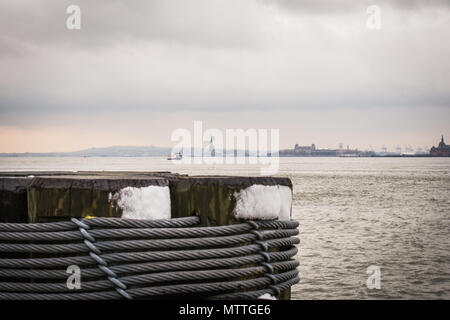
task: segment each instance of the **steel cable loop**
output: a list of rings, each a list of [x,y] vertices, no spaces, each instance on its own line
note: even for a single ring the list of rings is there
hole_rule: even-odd
[[[90,233],[99,239],[105,238],[112,239],[134,238],[132,239],[162,239],[185,238],[191,238],[212,237],[236,235],[248,232],[250,229],[247,224],[243,223],[244,224],[238,224],[223,226],[206,227],[172,228],[144,228],[138,229],[134,228],[110,229],[100,229],[92,230]]]
[[[296,237],[288,237],[290,238],[275,239],[267,240],[266,242],[268,246],[268,248],[274,248],[285,247],[298,244],[300,243],[300,239]]]
[[[91,230],[90,232],[95,239],[109,238],[107,239],[122,238],[131,238],[135,239],[146,238],[154,239],[161,238],[171,238],[221,236],[233,235],[243,233],[253,229],[248,223],[244,223],[227,226],[207,227],[179,228],[145,228],[103,229]],[[79,240],[85,238],[76,231],[49,231],[45,232],[38,232],[32,231],[24,233],[22,232],[0,232],[0,240],[19,241],[62,241]],[[276,229],[260,231],[265,234],[265,239],[293,236],[298,234],[298,229]],[[85,228],[89,226],[91,218],[84,220]],[[0,230],[2,224],[0,222]]]
[[[0,223],[0,231],[5,232],[47,232],[62,231],[75,230],[79,228],[70,221],[59,221],[61,222],[33,223]]]
[[[190,227],[198,225],[200,221],[199,216],[194,216],[190,217],[185,217],[161,220],[144,220],[134,219],[112,218],[103,218],[83,219],[82,222],[88,226],[106,228],[174,228]],[[0,223],[0,232],[54,232],[76,230],[80,227],[79,226],[70,221],[61,221],[57,222],[29,223]]]
[[[99,242],[98,247],[102,250],[108,251],[115,250],[119,251],[133,249],[141,250],[148,249],[166,249],[197,248],[203,248],[208,247],[210,248],[231,246],[251,242],[255,236],[251,234],[242,234],[244,235],[239,235],[208,238],[199,238],[169,239],[122,241]]]
[[[200,222],[200,217],[196,216],[192,216],[190,217],[185,217],[169,219],[159,220],[145,220],[137,219],[115,218],[112,217],[104,218],[101,217],[92,219],[84,219],[83,222],[92,227],[111,228],[135,228],[139,229],[144,228],[179,228],[197,226]]]
[[[75,256],[71,257],[63,257],[41,258],[22,258],[24,259],[16,258],[12,258],[0,259],[0,268],[27,268],[56,267],[66,267],[69,265],[80,265],[78,266],[87,265],[93,265],[97,263],[92,257],[88,256]]]
[[[249,224],[244,223],[226,226],[208,227],[176,228],[143,228],[139,229],[135,228],[109,229],[96,229],[90,230],[90,234],[97,239],[125,239],[129,238],[136,239],[161,239],[186,238],[201,237],[226,236],[240,234],[250,230]],[[0,240],[17,241],[67,241],[80,240],[84,238],[78,231],[60,231],[58,232],[29,232],[25,233],[11,232],[0,232]],[[281,232],[285,230],[273,230]]]
[[[58,254],[81,253],[86,253],[92,251],[87,246],[82,243],[76,244],[8,244],[2,243],[4,244],[0,244],[0,252],[17,253],[29,253],[52,254]]]
[[[165,262],[152,262],[133,264],[127,264],[115,265],[108,267],[118,275],[123,274],[133,274],[147,272],[177,271],[184,270],[195,270],[211,268],[230,267],[238,267],[244,265],[254,264],[259,262],[263,258],[259,255],[247,255],[249,256],[215,259],[191,260],[185,260]],[[0,278],[23,278],[46,279],[67,279],[67,274],[65,269],[41,269],[37,270],[19,269],[0,269]],[[101,276],[105,273],[97,267],[93,268],[81,268],[83,278],[93,278]]]
[[[123,298],[117,291],[113,290],[111,291],[102,291],[83,293],[20,293],[0,292],[0,300],[117,300]]]
[[[188,271],[161,273],[124,277],[120,281],[126,285],[150,285],[155,283],[180,281],[218,279],[230,277],[245,277],[259,275],[264,272],[264,268],[260,267],[254,268],[208,270],[192,272]],[[8,292],[73,292],[73,290],[68,289],[64,283],[0,283],[0,290]],[[84,291],[107,290],[115,287],[115,284],[107,280],[100,280],[96,281],[84,281],[80,291]]]
[[[31,231],[33,232],[0,232],[0,240],[13,241],[72,241],[81,240],[84,238],[79,231],[66,231],[44,232],[37,232]]]
[[[270,261],[283,261],[288,260],[294,256],[298,253],[298,249],[295,246],[291,246],[290,248],[284,251],[270,252],[268,253],[270,258]]]
[[[133,295],[133,297],[152,297],[166,295],[174,295],[199,293],[207,293],[224,292],[236,290],[242,290],[270,285],[271,280],[264,276],[257,278],[222,282],[200,283],[181,284],[171,285],[129,289],[129,293]]]
[[[229,248],[218,248],[213,250],[209,249],[173,251],[126,252],[124,253],[113,253],[103,254],[102,257],[108,264],[111,263],[150,262],[163,261],[186,260],[208,259],[215,258],[227,258],[243,256],[253,254],[260,252],[260,245],[256,244]],[[88,256],[57,257],[47,258],[0,259],[0,268],[21,268],[64,267],[75,264],[80,266],[87,265],[94,265],[98,263],[93,257],[88,255]],[[297,254],[297,248],[294,246],[285,251],[267,253],[268,257],[262,258],[277,261],[286,260]]]
[[[299,283],[300,279],[298,276],[295,277],[277,285],[273,285],[272,288],[268,288],[260,290],[229,293],[210,296],[208,299],[215,300],[231,300],[252,299],[259,299],[262,295],[266,294],[275,295],[278,291],[280,292],[289,288],[294,285]]]
[[[274,270],[275,271],[279,272],[281,271],[285,271],[297,268],[299,266],[299,262],[296,260],[288,260],[286,261],[274,262],[271,264]]]
[[[275,230],[264,230],[259,232],[263,235],[264,239],[273,239],[286,238],[295,236],[299,234],[299,230],[297,229],[279,229]]]
[[[246,242],[250,242],[256,237],[251,234],[241,234],[243,235],[226,236],[222,237],[200,238],[168,239],[136,240],[106,241],[96,242],[96,247],[102,251],[120,251],[141,250],[150,249],[148,250],[165,249],[198,248],[210,247],[229,246],[241,244]],[[69,253],[84,253],[94,250],[80,243],[72,244],[12,244],[4,243],[0,245],[0,252],[13,252],[36,253],[54,254]]]
[[[211,280],[227,279],[243,277],[260,276],[266,271],[262,265],[256,267],[252,267],[233,269],[219,269],[211,270],[189,271],[168,272],[121,277],[120,281],[127,286],[132,285],[142,286],[160,283],[172,283],[178,281],[184,282],[188,281]],[[65,283],[16,283],[0,282],[0,290],[8,292],[74,292],[66,287]],[[96,281],[84,281],[80,291],[88,291],[105,290],[113,288],[117,285],[109,280],[100,280]],[[290,276],[287,272],[286,277]]]
[[[214,227],[172,228],[117,229],[102,229],[90,230],[90,234],[98,240],[106,238],[111,239],[122,239],[126,238],[139,239],[156,239],[161,238],[165,239],[182,238],[190,238],[220,236],[227,236],[240,234],[252,229],[247,223]],[[28,232],[24,233],[12,232],[0,232],[0,240],[17,241],[71,241],[85,239],[78,231],[58,231],[56,232]],[[265,236],[266,239],[294,236],[298,234],[298,229],[278,229],[274,230],[269,230],[261,231]]]
[[[111,218],[105,218],[83,219],[82,221],[88,226],[103,228],[134,229],[163,228],[187,228],[195,226],[199,224],[200,218],[196,216],[186,217],[163,220],[141,220],[133,219]],[[73,231],[79,229],[78,225],[74,225],[71,221],[61,221],[59,222],[31,223],[0,223],[0,240],[7,240],[8,234],[2,236],[2,233],[19,232],[56,232]],[[298,221],[267,221],[259,220],[254,222],[258,227],[257,229],[297,229],[298,225]],[[236,228],[234,224],[229,226],[198,228],[201,229],[217,228],[219,229]],[[247,223],[241,223],[239,227]],[[72,239],[70,234],[68,240]],[[26,238],[25,240],[35,240]],[[48,239],[53,241],[53,238]]]
[[[99,263],[98,267],[107,275],[108,279],[114,286],[116,291],[122,296],[127,299],[132,299],[132,297],[126,292],[127,286],[118,279],[116,274],[109,269],[107,263],[103,262],[104,260],[99,257],[101,250],[97,248],[95,244],[94,245],[95,240],[89,233],[90,226],[86,225],[83,221],[79,221],[77,218],[72,218],[71,221],[79,227],[80,232],[85,238],[84,243],[88,248],[91,251],[90,254],[96,261],[97,259]],[[44,288],[45,284],[40,284],[38,285]],[[52,288],[52,284],[49,284],[46,286]],[[95,290],[102,289],[100,288],[96,287]],[[66,287],[68,291],[69,289]],[[1,289],[1,282],[0,287]]]
[[[253,222],[259,227],[255,229],[297,229],[299,225],[299,222],[294,220],[253,220]]]
[[[118,263],[161,261],[188,260],[234,257],[256,253],[259,249],[259,245],[249,245],[237,247],[210,249],[170,251],[127,252],[102,254],[102,258],[108,263]],[[80,266],[97,264],[97,261],[91,256],[73,256],[71,257],[34,258],[0,259],[0,267],[14,268],[47,267],[65,267],[68,265],[76,264]]]
[[[288,280],[297,276],[298,276],[299,272],[296,268],[295,269],[287,271],[280,273],[273,274],[274,280],[276,281],[272,284],[274,285],[277,284],[281,282],[284,282]]]
[[[234,290],[244,290],[254,288],[262,287],[270,285],[271,280],[264,276],[257,278],[244,280],[204,283],[199,283],[179,284],[162,286],[158,286],[128,289],[127,292],[134,298],[155,297],[167,295],[197,294],[220,293],[224,294]],[[0,299],[5,300],[108,300],[123,298],[117,291],[96,291],[98,292],[74,293],[22,293],[0,292]],[[298,282],[298,278],[293,278],[290,280]]]
[[[125,253],[115,253],[103,254],[102,257],[109,263],[124,262],[151,261],[162,261],[185,260],[191,260],[213,258],[217,258],[236,257],[256,253],[260,250],[260,246],[256,244],[252,244],[243,246],[226,248],[191,250],[173,251],[157,251]],[[297,253],[296,247],[293,247],[288,250],[281,252],[270,252],[269,254],[270,258],[274,253],[273,257],[279,261],[288,259]],[[280,255],[275,255],[276,253],[280,253]]]
[[[255,240],[257,236],[253,234],[243,234],[240,235],[205,238],[161,239],[143,240],[102,241],[97,243],[96,246],[99,250],[108,251],[118,251],[141,250],[150,249],[154,250],[159,249],[171,249],[192,248],[213,247],[237,245]],[[91,251],[94,249],[80,243],[72,244],[18,244],[0,243],[0,252],[35,253],[56,254],[83,253]],[[299,238],[289,237],[291,238],[274,239],[266,241],[269,248],[274,247],[286,246],[299,243]],[[82,228],[81,234],[85,233],[84,237],[92,243],[93,237]],[[260,236],[264,237],[263,232]]]
[[[214,258],[219,258],[236,257],[256,253],[259,249],[259,245],[249,245],[238,247],[226,248],[191,250],[171,251],[128,252],[103,254],[102,257],[106,263],[120,263],[162,261],[185,260],[190,260]],[[75,264],[80,266],[85,265],[93,265],[99,263],[91,256],[73,256],[71,257],[33,258],[0,259],[0,267],[12,268],[49,267],[64,267]]]
[[[214,259],[192,260],[186,261],[156,262],[132,264],[114,265],[109,267],[111,271],[118,275],[130,275],[147,272],[179,271],[188,270],[193,270],[210,269],[228,267],[234,268],[246,265],[257,264],[265,261],[260,254],[231,258]],[[36,279],[51,279],[55,280],[62,279],[67,279],[66,269],[42,269],[36,270],[30,269],[0,269],[0,278],[13,278],[17,279],[22,278],[27,279],[31,278]],[[277,262],[272,257],[273,262],[271,265],[275,271],[284,271],[298,267],[299,263],[297,260],[290,260]],[[103,276],[105,272],[96,267],[94,268],[82,268],[81,271],[84,279],[97,278]]]

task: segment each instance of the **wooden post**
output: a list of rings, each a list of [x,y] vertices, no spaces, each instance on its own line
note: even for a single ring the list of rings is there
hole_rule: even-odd
[[[168,186],[168,180],[160,177],[129,176],[85,175],[64,175],[60,176],[47,176],[35,177],[28,188],[28,213],[30,222],[38,222],[59,220],[71,217],[121,217],[122,213],[120,208],[111,197],[116,192],[126,187]]]

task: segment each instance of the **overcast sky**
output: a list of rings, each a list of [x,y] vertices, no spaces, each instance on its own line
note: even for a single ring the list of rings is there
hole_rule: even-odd
[[[280,128],[280,147],[291,147],[296,144],[336,148],[340,142],[351,147],[380,149],[383,144],[392,150],[397,146],[430,147],[438,143],[443,133],[450,142],[450,1],[416,0],[365,1],[283,0],[225,0],[75,1],[1,0],[0,8],[0,152],[49,151],[65,151],[114,145],[141,145],[174,146],[169,137],[176,128],[193,129],[193,120],[203,120],[204,128]],[[67,30],[67,6],[75,4],[81,8],[81,30]],[[367,29],[367,8],[376,4],[381,10],[381,30]]]

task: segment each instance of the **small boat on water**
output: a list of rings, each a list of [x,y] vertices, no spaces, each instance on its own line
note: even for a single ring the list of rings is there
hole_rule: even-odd
[[[177,152],[179,153],[172,153],[168,155],[167,160],[181,160],[183,156],[182,152]]]

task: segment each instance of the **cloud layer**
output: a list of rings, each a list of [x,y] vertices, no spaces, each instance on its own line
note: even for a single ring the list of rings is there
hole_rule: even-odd
[[[123,141],[132,144],[137,134],[127,136],[125,132],[137,130],[131,119],[144,115],[152,126],[166,128],[164,134],[153,140],[148,127],[149,144],[168,145],[173,125],[190,114],[224,127],[233,127],[239,118],[249,120],[241,125],[249,127],[262,127],[267,114],[275,114],[279,122],[271,124],[281,130],[294,127],[299,119],[322,119],[323,123],[315,123],[317,128],[333,127],[336,121],[347,128],[363,122],[368,114],[387,120],[378,130],[392,131],[391,142],[376,138],[376,127],[365,132],[355,130],[344,137],[359,146],[370,137],[372,144],[402,143],[402,133],[411,131],[413,141],[426,136],[420,143],[432,143],[440,133],[450,134],[441,123],[442,115],[449,117],[450,44],[447,40],[450,32],[449,1],[279,1],[195,0],[191,1],[156,0],[152,1],[1,1],[0,9],[0,126],[20,130],[43,127],[51,128],[50,118],[57,122],[68,122],[71,130],[78,130],[89,117],[97,122],[107,119],[112,123],[125,123]],[[80,5],[82,30],[66,29],[66,8],[71,4]],[[368,16],[366,9],[373,3],[381,8],[381,30],[370,30],[365,26]],[[285,142],[289,144],[311,134],[304,127],[288,134],[300,136]],[[424,131],[414,131],[426,113],[431,113]],[[332,145],[336,142],[319,134],[316,139]]]

